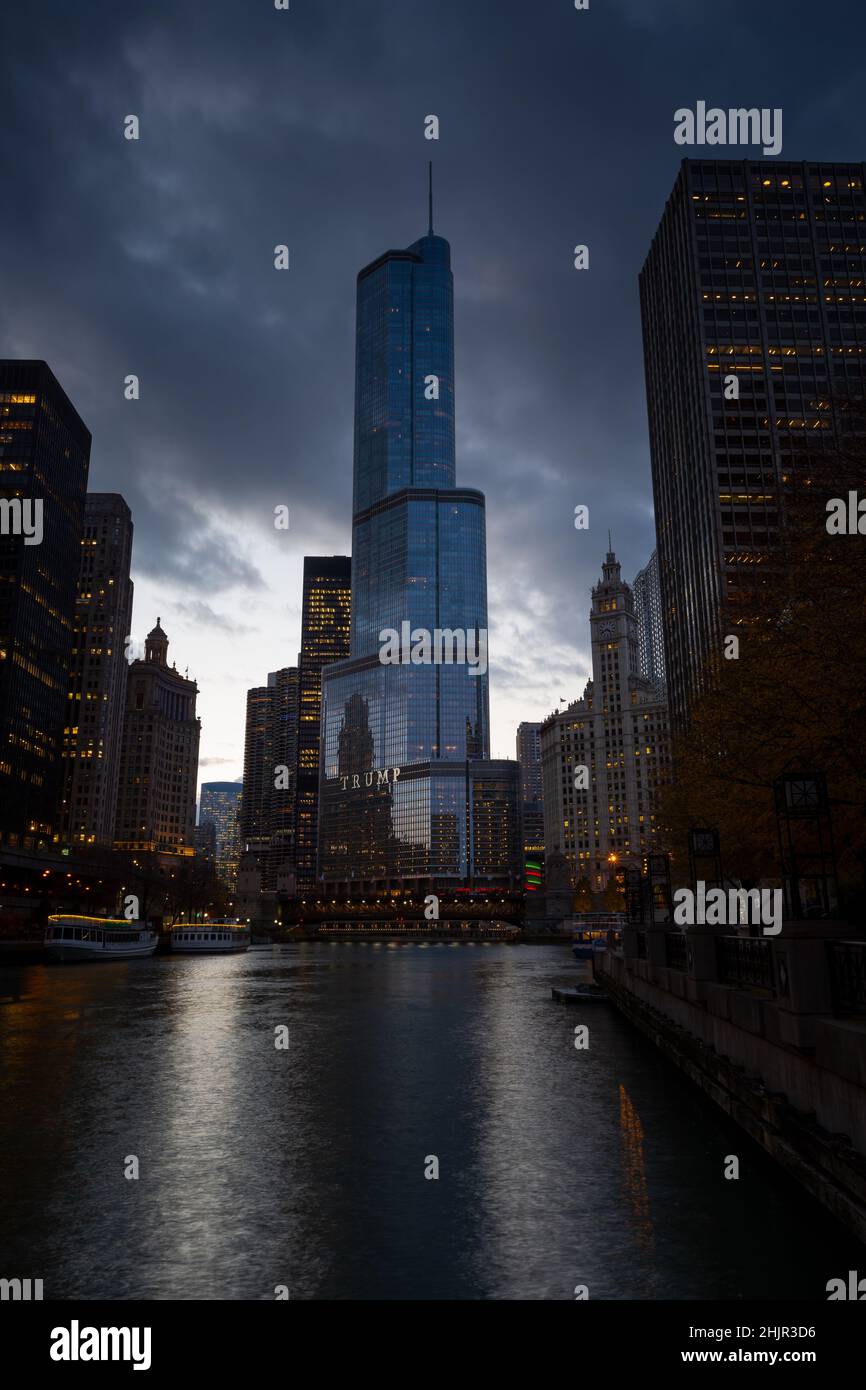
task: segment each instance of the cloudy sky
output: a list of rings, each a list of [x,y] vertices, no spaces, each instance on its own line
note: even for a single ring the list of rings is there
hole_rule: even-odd
[[[241,775],[245,690],[298,656],[302,556],[350,552],[355,275],[386,248],[406,246],[426,230],[426,159],[434,157],[437,231],[451,241],[455,286],[459,482],[487,493],[493,755],[514,756],[515,727],[580,694],[588,671],[587,606],[610,530],[629,580],[654,548],[637,277],[684,151],[673,142],[675,108],[696,105],[782,107],[785,159],[862,160],[866,155],[866,61],[861,0],[592,0],[586,13],[567,0],[294,0],[286,13],[267,0],[29,0],[0,19],[2,214],[0,218],[0,356],[47,359],[93,433],[90,489],[122,492],[134,514],[135,635],[143,636],[160,614],[174,660],[200,682],[203,781]],[[573,530],[574,506],[590,505],[590,532]],[[590,271],[574,271],[574,244],[590,246]],[[274,270],[273,247],[289,244],[291,270]],[[126,374],[140,376],[141,400],[124,401]],[[439,115],[439,143],[424,140],[424,116]],[[290,531],[274,531],[274,507],[290,507]],[[122,138],[126,115],[140,117],[139,142]]]

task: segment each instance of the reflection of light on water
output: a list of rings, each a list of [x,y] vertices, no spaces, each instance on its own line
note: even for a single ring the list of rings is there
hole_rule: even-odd
[[[624,1183],[638,1245],[644,1250],[651,1249],[653,1242],[653,1228],[651,1219],[643,1149],[644,1133],[638,1114],[627,1093],[624,1086],[620,1083],[620,1128],[622,1143],[622,1159]]]

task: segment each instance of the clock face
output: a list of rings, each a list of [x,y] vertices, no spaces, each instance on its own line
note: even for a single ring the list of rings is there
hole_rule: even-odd
[[[602,638],[606,638],[608,639],[612,637],[614,633],[614,626],[610,623],[605,623],[600,626],[600,634]]]

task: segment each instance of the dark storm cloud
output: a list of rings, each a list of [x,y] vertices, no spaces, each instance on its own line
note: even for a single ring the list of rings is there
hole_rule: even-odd
[[[451,241],[455,276],[459,480],[487,493],[492,629],[498,604],[528,609],[530,644],[550,655],[586,647],[585,609],[610,530],[629,579],[654,545],[636,278],[683,153],[673,142],[673,109],[697,101],[784,108],[784,157],[864,158],[863,45],[843,39],[862,27],[856,3],[717,4],[695,0],[597,0],[582,14],[567,0],[299,0],[284,14],[266,0],[121,3],[44,3],[6,20],[0,68],[5,109],[0,346],[5,355],[46,357],[94,433],[91,487],[121,491],[134,509],[137,571],[169,576],[192,601],[233,586],[261,588],[256,538],[272,527],[273,506],[288,504],[298,552],[350,547],[355,274],[362,264],[424,232],[426,158],[435,160],[437,229]],[[527,656],[492,648],[494,687],[522,679]],[[142,120],[139,143],[122,140],[122,118],[132,112]],[[441,140],[425,143],[421,127],[428,112],[441,117]],[[122,400],[125,374],[141,376],[141,401]],[[590,272],[573,270],[572,246],[590,245]],[[273,270],[274,244],[290,245],[291,271]],[[573,531],[573,509],[590,504],[590,534]]]

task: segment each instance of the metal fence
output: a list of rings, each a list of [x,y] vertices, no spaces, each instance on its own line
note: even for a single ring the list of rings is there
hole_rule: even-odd
[[[746,988],[759,988],[775,993],[775,980],[771,942],[757,937],[735,936],[721,936],[716,939],[718,974],[719,981],[725,984]]]
[[[866,1014],[866,942],[858,941],[832,940],[827,942],[828,957],[834,1014]]]
[[[687,952],[687,943],[684,933],[677,931],[665,933],[665,953],[667,966],[684,972],[688,969]]]

